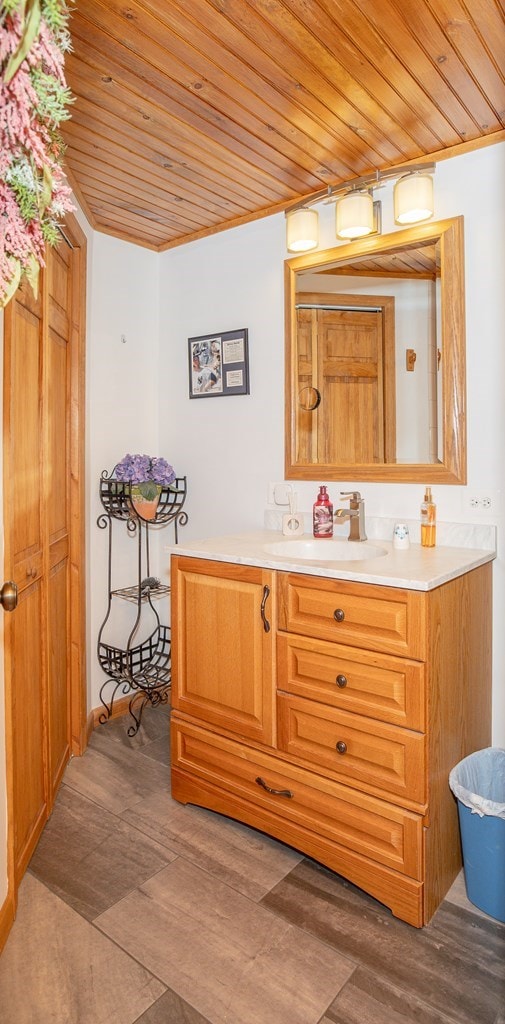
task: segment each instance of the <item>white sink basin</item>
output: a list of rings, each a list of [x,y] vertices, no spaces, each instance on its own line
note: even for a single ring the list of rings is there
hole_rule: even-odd
[[[387,549],[366,541],[362,542],[350,542],[346,540],[326,539],[327,538],[315,539],[306,538],[282,541],[264,545],[265,553],[280,557],[287,557],[298,560],[335,561],[341,562],[370,560],[387,554]]]

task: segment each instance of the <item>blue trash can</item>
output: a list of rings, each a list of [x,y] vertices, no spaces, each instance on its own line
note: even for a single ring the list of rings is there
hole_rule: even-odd
[[[450,771],[449,782],[452,791],[457,798],[463,857],[464,872],[468,898],[478,908],[505,924],[505,748],[487,748],[469,755]]]

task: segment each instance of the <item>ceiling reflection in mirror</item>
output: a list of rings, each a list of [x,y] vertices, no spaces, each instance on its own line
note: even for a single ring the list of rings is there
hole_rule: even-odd
[[[462,286],[462,218],[435,225],[427,225],[287,262],[287,308],[286,473],[297,479],[418,479],[460,482],[465,472],[463,291]]]

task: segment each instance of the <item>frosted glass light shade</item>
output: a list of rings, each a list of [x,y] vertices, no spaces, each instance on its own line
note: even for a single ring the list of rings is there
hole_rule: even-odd
[[[414,173],[401,178],[397,182],[394,189],[394,218],[396,223],[403,224],[414,224],[428,219],[433,216],[434,209],[433,192],[433,178],[430,174]]]
[[[373,197],[368,191],[356,191],[348,193],[336,203],[336,233],[338,237],[343,238],[353,239],[365,236],[373,232],[374,228],[373,211]]]
[[[286,214],[286,241],[288,252],[307,252],[317,247],[319,239],[318,236],[318,211],[302,208]]]

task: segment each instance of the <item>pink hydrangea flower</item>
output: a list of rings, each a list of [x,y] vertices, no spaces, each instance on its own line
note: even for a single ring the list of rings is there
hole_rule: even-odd
[[[71,193],[62,167],[63,147],[55,133],[56,117],[49,123],[41,113],[35,73],[40,71],[55,80],[55,90],[65,90],[63,40],[56,38],[42,16],[37,35],[23,61],[9,80],[4,80],[9,60],[17,51],[23,36],[25,22],[21,2],[15,11],[3,20],[0,35],[0,307],[4,305],[18,269],[25,271],[32,267],[33,260],[43,267],[45,246],[44,231],[51,237],[59,219],[68,211],[75,209],[71,201]],[[51,186],[50,195],[42,205],[48,173]],[[22,194],[32,195],[32,201],[23,203]],[[60,92],[60,111],[66,100],[64,93]],[[62,11],[66,7],[61,0]]]

